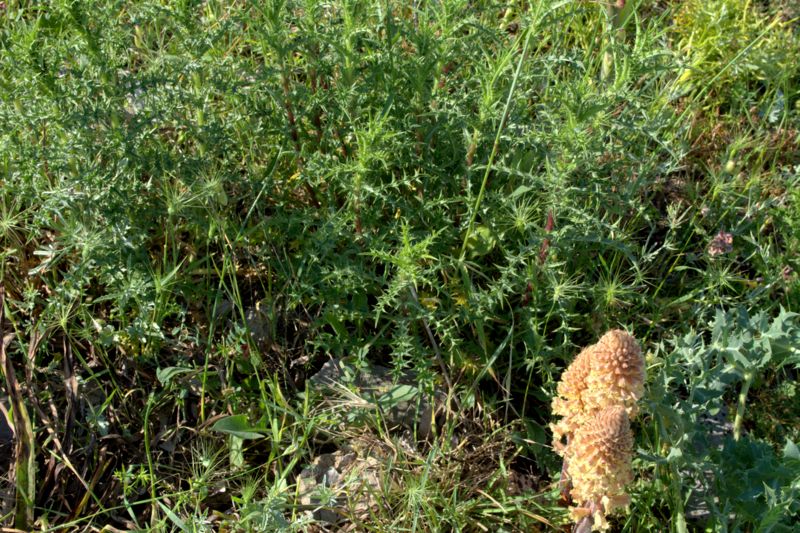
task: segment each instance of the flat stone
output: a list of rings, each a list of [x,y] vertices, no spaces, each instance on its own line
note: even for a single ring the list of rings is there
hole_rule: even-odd
[[[423,440],[431,437],[434,432],[435,417],[441,412],[446,400],[446,394],[440,390],[435,390],[433,394],[425,394],[418,388],[416,376],[409,372],[403,373],[397,381],[393,380],[391,370],[383,366],[371,364],[357,368],[353,365],[337,357],[325,363],[321,369],[308,380],[314,388],[325,393],[329,398],[346,402],[345,390],[352,390],[363,400],[368,401],[372,409],[378,410],[390,428],[403,428],[412,432],[416,429],[416,435]],[[405,386],[410,397],[386,403],[385,398],[400,385]]]
[[[298,479],[298,488],[300,503],[316,521],[335,524],[343,520],[345,510],[365,515],[374,502],[374,494],[380,489],[380,473],[383,465],[373,455],[357,453],[350,445],[345,445],[339,450],[316,457],[311,464],[302,471]]]

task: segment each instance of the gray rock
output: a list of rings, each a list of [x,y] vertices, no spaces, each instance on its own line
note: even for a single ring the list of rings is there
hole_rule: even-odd
[[[370,454],[360,454],[348,445],[333,453],[323,454],[315,458],[311,465],[303,470],[298,479],[298,488],[300,503],[306,511],[317,521],[335,524],[342,520],[346,510],[364,515],[374,503],[376,493],[380,487],[380,476],[383,464]]]
[[[240,312],[236,310],[233,303],[229,300],[222,300],[218,306],[214,315],[214,321],[220,321],[227,318],[226,327],[232,328],[236,325],[244,326],[250,334],[252,339],[259,348],[263,349],[269,344],[270,338],[270,329],[271,325],[268,314],[260,304],[248,307],[244,311],[244,324],[242,324]]]
[[[446,394],[437,388],[432,395],[423,393],[418,386],[414,373],[405,372],[396,383],[392,378],[391,370],[383,366],[370,364],[359,368],[341,359],[336,358],[329,361],[309,380],[313,388],[322,392],[331,400],[345,402],[354,394],[365,402],[365,408],[379,413],[390,429],[402,428],[416,433],[423,440],[431,437],[434,433],[436,418],[443,410],[446,400]]]

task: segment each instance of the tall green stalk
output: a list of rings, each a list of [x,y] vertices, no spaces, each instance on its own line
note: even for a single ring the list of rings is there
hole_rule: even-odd
[[[753,372],[746,372],[744,375],[744,380],[738,397],[736,414],[735,416],[733,428],[734,440],[738,441],[741,436],[741,432],[745,409],[746,405],[747,395],[755,376]]]
[[[527,55],[530,40],[535,24],[527,28],[522,51],[520,55],[504,107],[502,117],[497,129],[493,145],[479,190],[462,244],[460,258],[462,262],[466,254],[467,245],[474,226],[481,203],[482,203],[488,181],[499,146],[501,134],[504,128],[510,112],[512,100],[524,61]]]

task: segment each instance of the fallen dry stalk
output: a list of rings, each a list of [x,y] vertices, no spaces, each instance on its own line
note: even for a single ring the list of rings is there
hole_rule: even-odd
[[[14,522],[15,527],[21,530],[29,530],[33,523],[33,514],[36,484],[35,477],[35,443],[32,425],[24,402],[22,390],[16,376],[14,365],[7,355],[6,349],[13,338],[13,334],[5,334],[5,287],[0,283],[0,342],[0,363],[5,379],[6,389],[10,397],[13,409],[14,434],[16,442],[15,453],[15,466],[14,470],[16,479]]]

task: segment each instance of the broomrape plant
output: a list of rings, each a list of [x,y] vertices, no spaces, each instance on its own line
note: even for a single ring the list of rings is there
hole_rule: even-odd
[[[624,487],[632,481],[631,464],[633,441],[628,418],[638,412],[637,402],[644,393],[645,368],[641,350],[635,338],[621,330],[612,330],[603,335],[597,343],[582,350],[563,375],[558,385],[558,395],[552,402],[553,413],[562,417],[560,421],[551,425],[554,437],[554,447],[564,458],[563,474],[569,476],[561,482],[567,486],[571,484],[568,494],[577,504],[570,512],[581,528],[609,528],[605,516],[619,507],[625,506],[631,501]]]

